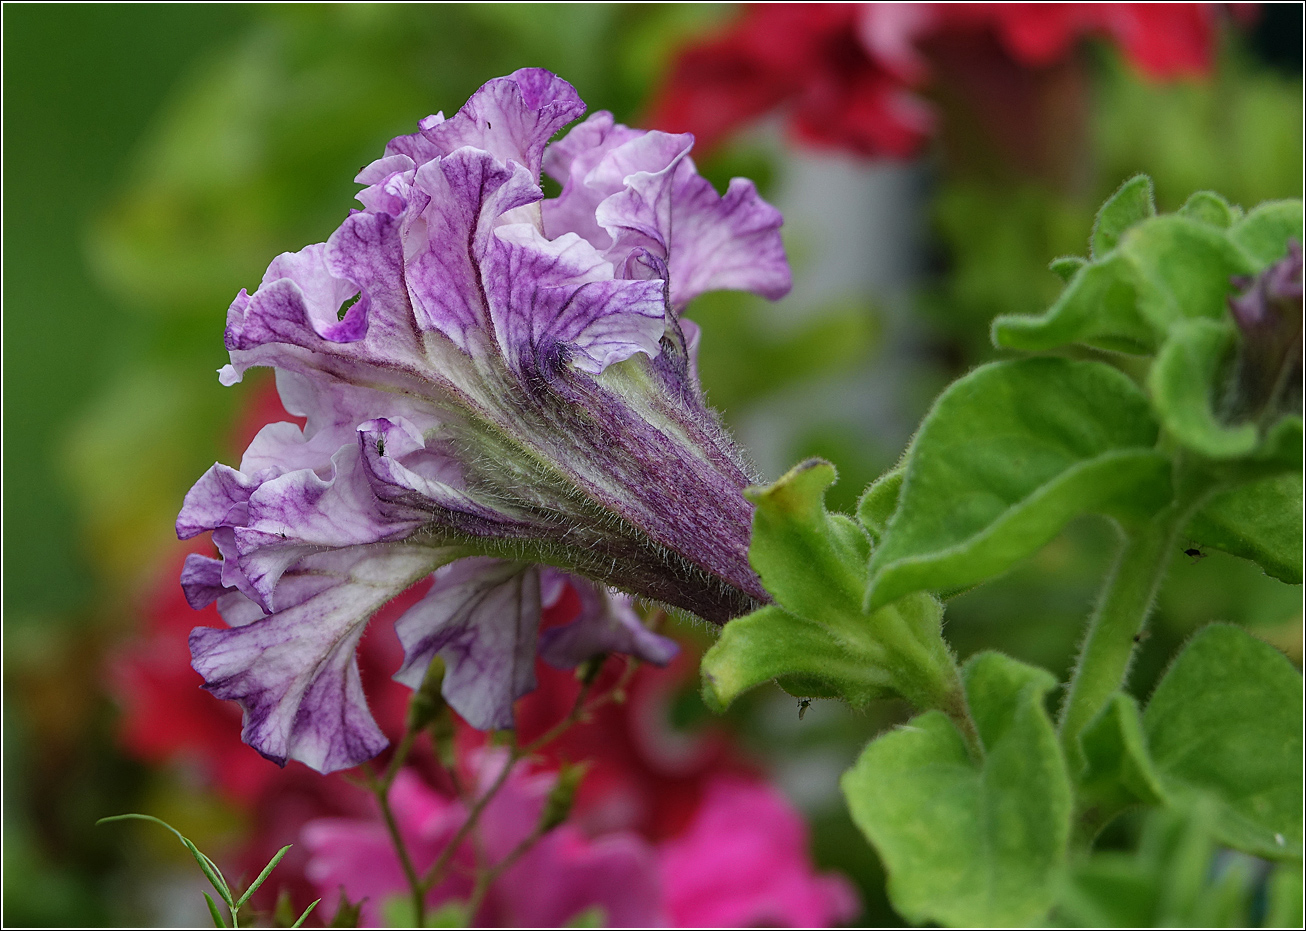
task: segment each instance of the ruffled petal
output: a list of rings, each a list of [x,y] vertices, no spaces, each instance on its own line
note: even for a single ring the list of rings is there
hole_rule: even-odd
[[[180,579],[182,589],[187,602],[192,609],[201,610],[216,600],[227,591],[221,581],[222,561],[195,553],[190,553],[186,557]]]
[[[447,666],[441,691],[451,707],[472,726],[484,730],[513,727],[513,701],[535,688],[534,662],[541,607],[539,571],[533,566],[484,557],[465,558],[436,572],[433,586],[426,597],[396,622],[396,631],[405,650],[405,662],[394,678],[414,689],[418,688],[432,659],[438,654]]]
[[[546,662],[558,669],[571,669],[596,655],[620,652],[663,667],[677,655],[679,648],[675,641],[657,634],[645,627],[633,609],[631,597],[575,576],[568,576],[567,580],[580,598],[581,610],[577,618],[569,624],[544,631],[540,638],[539,655]]]
[[[584,114],[585,105],[572,85],[543,68],[524,68],[506,77],[494,79],[483,85],[452,118],[422,127],[421,135],[440,155],[446,155],[466,145],[487,152],[503,165],[513,162],[526,168],[535,180],[539,178],[543,153],[550,138],[561,128]]]
[[[383,506],[373,493],[366,470],[362,466],[357,444],[340,448],[332,458],[330,472],[324,479],[311,469],[297,470],[265,482],[249,497],[247,522],[233,530],[239,565],[268,611],[281,610],[274,593],[283,571],[306,554],[326,548],[339,548],[404,539],[429,519],[429,515],[418,510]]]
[[[368,547],[314,554],[287,573],[281,588],[283,610],[236,629],[195,628],[189,636],[193,667],[205,678],[204,687],[218,698],[237,701],[244,711],[242,740],[279,765],[293,758],[323,773],[354,766],[376,755],[388,744],[367,709],[354,652],[367,621],[375,611],[438,564],[442,552],[423,547]]]
[[[318,336],[333,342],[352,342],[361,338],[367,329],[367,312],[370,301],[354,282],[334,275],[327,262],[327,243],[312,244],[297,253],[284,253],[273,260],[265,273],[259,291],[287,280],[297,289],[302,298],[308,321]],[[356,297],[360,299],[345,309],[350,300]]]
[[[639,352],[655,357],[664,328],[665,304],[663,282],[613,279],[611,266],[587,241],[572,233],[550,241],[528,223],[499,227],[486,267],[490,301],[496,337],[505,356],[517,372],[554,372],[567,362],[592,375]]]
[[[702,293],[713,290],[743,290],[776,300],[788,293],[793,283],[779,230],[784,220],[780,212],[760,198],[751,180],[732,178],[724,198],[716,193],[710,182],[698,175],[688,158],[678,167],[672,199],[672,236],[669,263],[672,306],[679,310]]]
[[[734,178],[723,198],[696,169],[688,153],[694,137],[653,131],[645,132],[614,124],[609,113],[596,113],[551,148],[544,165],[564,186],[560,196],[542,204],[543,226],[551,237],[574,231],[602,251],[621,276],[636,277],[626,271],[641,249],[667,263],[672,307],[678,310],[699,294],[716,289],[747,290],[775,300],[790,290],[791,278],[779,230],[783,220],[779,211],[762,201],[751,182]]]
[[[506,212],[538,201],[542,195],[534,177],[522,166],[505,166],[488,152],[466,147],[418,168],[414,185],[430,199],[419,218],[410,219],[404,237],[406,279],[418,327],[440,331],[468,354],[476,354],[473,333],[491,331],[484,295],[486,288],[479,262],[483,259],[496,221]]]
[[[432,377],[423,345],[413,326],[413,314],[402,276],[401,220],[389,215],[358,213],[348,218],[326,242],[275,259],[254,296],[241,291],[228,310],[225,342],[233,361],[220,372],[223,384],[237,383],[250,366],[269,366],[310,374],[331,376],[340,380],[409,390],[418,395],[425,379]]]
[[[243,523],[246,518],[249,498],[261,483],[260,477],[250,477],[225,465],[214,464],[187,493],[176,523],[176,532],[179,539],[185,540],[221,526]]]

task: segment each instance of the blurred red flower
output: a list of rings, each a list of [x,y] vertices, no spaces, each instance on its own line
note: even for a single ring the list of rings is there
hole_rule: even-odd
[[[1049,4],[872,3],[868,4],[752,4],[719,35],[684,49],[655,99],[649,124],[669,131],[694,133],[699,150],[712,147],[733,131],[771,111],[782,111],[798,140],[817,147],[841,149],[865,156],[908,157],[915,154],[934,129],[935,115],[927,103],[915,93],[931,78],[932,40],[968,35],[995,40],[1013,61],[1032,70],[1046,67],[1064,58],[1081,37],[1102,36],[1117,42],[1128,60],[1149,78],[1160,80],[1205,75],[1212,66],[1215,24],[1214,5],[1193,3]]]

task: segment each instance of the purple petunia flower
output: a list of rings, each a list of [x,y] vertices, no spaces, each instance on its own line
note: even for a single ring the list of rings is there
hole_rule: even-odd
[[[284,406],[307,424],[272,423],[254,438],[238,470],[215,464],[189,492],[176,526],[182,539],[210,531],[222,560],[191,556],[181,579],[192,606],[218,603],[231,629],[198,628],[190,636],[193,664],[213,694],[243,705],[245,740],[272,760],[298,759],[323,772],[356,765],[386,746],[363,697],[353,653],[369,617],[390,598],[434,572],[430,593],[396,623],[408,656],[397,678],[415,687],[436,654],[445,661],[444,695],[477,728],[509,727],[513,701],[532,688],[534,656],[565,668],[600,652],[619,651],[666,663],[675,646],[644,628],[618,589],[723,622],[769,599],[746,560],[752,509],[741,492],[751,481],[746,465],[702,397],[693,363],[697,329],[679,314],[692,298],[711,289],[744,289],[775,299],[788,291],[790,275],[778,231],[782,217],[740,178],[720,197],[687,157],[693,137],[629,129],[600,111],[549,147],[547,140],[586,109],[573,87],[545,70],[526,69],[485,84],[454,117],[429,116],[358,175],[361,204],[325,242],[275,258],[255,293],[240,292],[228,312],[223,384],[233,384],[252,366],[274,366]],[[538,634],[540,611],[569,583],[581,594],[582,615],[568,627]],[[563,184],[559,198],[543,199],[541,169]]]

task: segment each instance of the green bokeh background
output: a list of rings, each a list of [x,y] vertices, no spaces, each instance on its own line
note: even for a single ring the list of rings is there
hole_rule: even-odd
[[[219,388],[225,305],[241,287],[254,287],[271,256],[325,238],[349,209],[355,171],[428,111],[455,109],[484,80],[526,65],[548,66],[574,83],[590,106],[636,121],[676,47],[732,13],[723,5],[526,5],[274,7],[185,5],[67,6],[32,4],[4,9],[4,920],[10,924],[112,924],[146,915],[131,890],[142,870],[161,869],[173,852],[143,851],[91,825],[96,817],[146,804],[174,775],[148,772],[114,748],[114,707],[104,690],[103,658],[139,624],[140,603],[172,545],[172,521],[187,486],[216,458],[230,459],[232,421],[250,386]],[[1082,253],[1094,208],[1122,179],[1140,170],[1154,175],[1161,209],[1175,209],[1193,189],[1214,188],[1240,204],[1302,194],[1300,9],[1269,10],[1258,27],[1225,36],[1217,74],[1209,81],[1148,86],[1103,46],[1089,46],[1077,63],[1087,83],[1082,160],[1074,185],[1061,185],[994,166],[982,140],[946,139],[929,157],[930,268],[911,296],[915,327],[900,421],[914,424],[940,384],[990,356],[987,323],[998,312],[1034,312],[1047,305],[1059,286],[1045,265],[1056,254]],[[756,325],[786,312],[742,296],[707,297],[690,312],[705,327],[701,371],[710,395],[733,423],[793,396],[806,398],[903,348],[887,341],[880,294],[862,294],[778,328]],[[1085,520],[1009,576],[953,601],[947,632],[961,655],[994,646],[1063,675],[1111,547],[1106,526]],[[1301,591],[1270,580],[1249,564],[1215,554],[1199,562],[1178,559],[1133,684],[1144,695],[1177,645],[1200,623],[1216,618],[1248,624],[1301,663]],[[816,707],[799,729],[788,700],[758,693],[732,712],[732,721],[754,750],[791,775],[804,758],[846,765],[875,728],[903,714],[889,705],[868,718]],[[843,507],[900,453],[900,443],[862,434],[826,411],[813,410],[788,456],[826,455],[842,470],[833,503]],[[846,870],[862,887],[869,923],[893,923],[875,857],[839,807],[810,803],[819,861]],[[721,187],[731,174],[749,174],[767,189],[790,165],[780,140],[750,136],[700,166]],[[195,832],[221,838],[232,819],[189,798]],[[679,709],[687,726],[706,713],[690,693]],[[797,263],[804,244],[788,242]]]

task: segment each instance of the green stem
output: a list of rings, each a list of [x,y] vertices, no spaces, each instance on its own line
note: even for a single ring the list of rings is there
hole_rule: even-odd
[[[1137,645],[1176,545],[1176,538],[1193,513],[1213,489],[1213,482],[1189,475],[1188,488],[1183,488],[1173,501],[1148,522],[1123,530],[1123,541],[1114,564],[1105,581],[1063,703],[1059,726],[1062,746],[1072,774],[1078,773],[1084,763],[1079,739],[1084,729],[1101,711],[1113,693],[1124,687]]]
[[[933,709],[941,710],[950,718],[965,742],[968,752],[975,763],[983,762],[984,752],[976,725],[970,710],[959,668],[937,624],[932,621],[927,625],[913,624],[904,612],[892,604],[877,612],[876,633],[890,650],[885,662],[892,671],[896,688],[913,706],[922,711]]]
[[[417,927],[423,926],[425,919],[425,890],[402,836],[388,798],[388,793],[403,763],[411,751],[417,735],[413,730],[407,730],[404,735],[392,758],[391,763],[382,777],[371,776],[369,785],[376,797],[387,829],[409,886]]]

